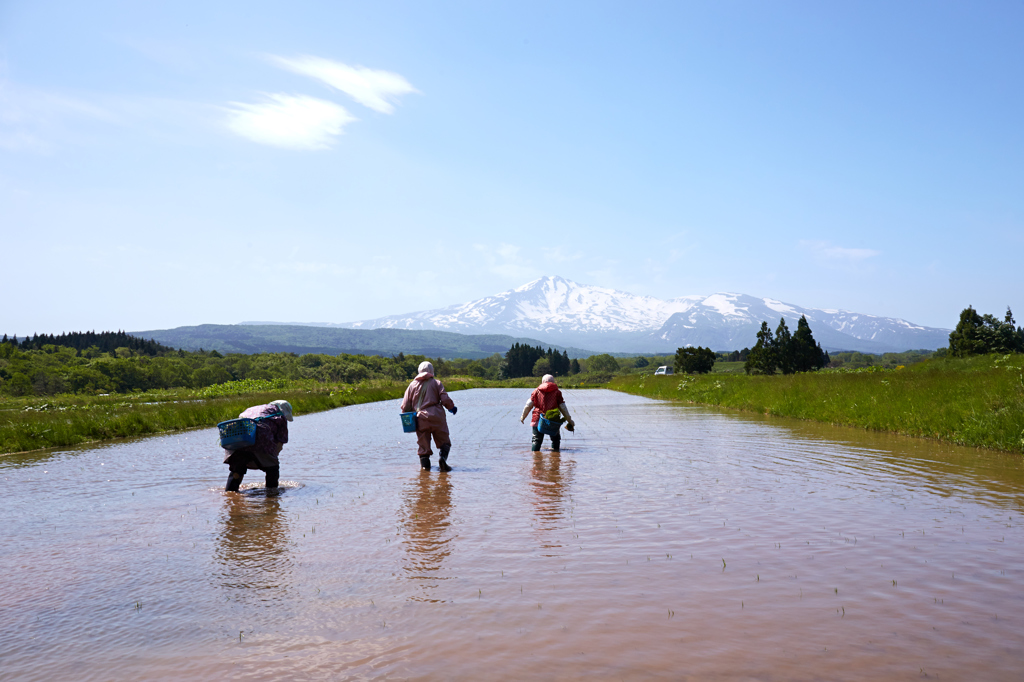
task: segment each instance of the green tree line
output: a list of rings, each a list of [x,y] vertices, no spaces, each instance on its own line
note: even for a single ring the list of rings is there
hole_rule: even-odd
[[[549,347],[546,351],[542,346],[533,347],[525,344],[515,343],[506,353],[500,371],[500,378],[513,378],[533,376],[542,376],[549,373],[555,376],[562,376],[579,372],[579,363],[575,361],[570,361],[567,351],[558,352]]]
[[[948,354],[954,357],[964,357],[992,353],[1008,354],[1024,352],[1024,328],[1015,326],[1012,310],[1008,307],[1003,320],[999,320],[991,314],[979,315],[971,305],[961,312],[959,322],[949,337]]]
[[[814,339],[812,332],[805,316],[801,316],[796,333],[792,335],[783,317],[773,335],[767,324],[764,320],[757,335],[757,343],[749,352],[744,368],[747,373],[771,375],[779,371],[784,374],[817,370],[827,366],[830,361],[829,356]]]
[[[674,357],[673,370],[675,374],[699,374],[710,373],[713,369],[718,355],[709,348],[699,347],[692,347],[678,348]]]
[[[112,353],[118,348],[127,348],[137,354],[152,356],[174,350],[151,339],[147,340],[130,335],[123,331],[98,333],[91,331],[64,333],[60,335],[34,334],[31,338],[25,337],[20,343],[15,334],[10,340],[5,333],[0,343],[11,343],[23,350],[41,350],[46,345],[73,348],[79,351],[91,351],[97,353]]]
[[[324,383],[354,383],[369,379],[408,380],[415,376],[419,363],[428,358],[418,355],[377,356],[276,353],[223,355],[216,351],[182,351],[162,347],[155,349],[146,342],[136,343],[133,336],[107,332],[127,344],[104,352],[95,344],[82,349],[70,345],[44,344],[23,349],[24,341],[17,342],[12,338],[0,343],[0,394],[13,396],[50,395],[65,393],[119,393],[176,388],[202,388],[229,381],[286,379],[291,380],[313,380]],[[500,354],[480,360],[432,360],[439,375],[463,375],[497,379],[502,359]]]

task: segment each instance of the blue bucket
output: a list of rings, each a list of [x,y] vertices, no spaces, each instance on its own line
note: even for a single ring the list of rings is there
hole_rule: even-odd
[[[417,429],[417,421],[415,412],[407,412],[405,413],[401,413],[401,419],[404,433],[414,433]]]
[[[255,444],[256,440],[257,421],[247,418],[240,418],[222,422],[217,425],[220,433],[220,444],[222,448],[229,450],[241,449]]]
[[[559,429],[561,425],[561,422],[550,420],[543,416],[540,416],[537,427],[539,432],[552,436],[556,436],[559,435]]]

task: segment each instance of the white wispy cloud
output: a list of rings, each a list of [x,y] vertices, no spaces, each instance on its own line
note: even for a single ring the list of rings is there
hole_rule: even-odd
[[[271,62],[285,69],[320,80],[335,89],[347,94],[364,106],[379,112],[389,114],[394,111],[393,103],[399,96],[419,92],[405,78],[397,73],[358,66],[354,67],[328,59],[308,55],[292,58],[288,58],[270,55]]]
[[[799,243],[801,247],[810,251],[820,259],[850,263],[856,263],[880,255],[881,251],[863,248],[852,248],[837,246],[825,241],[815,241],[801,240]]]
[[[473,244],[473,269],[485,272],[513,281],[534,279],[541,274],[529,258],[521,254],[521,247],[506,243],[500,243],[496,245],[490,244]]]
[[[17,151],[53,152],[57,140],[76,136],[70,130],[71,122],[83,120],[93,122],[114,123],[118,118],[107,109],[79,98],[66,96],[59,93],[21,87],[4,81],[0,86],[0,148]]]
[[[233,132],[259,143],[297,150],[313,150],[329,148],[336,137],[342,133],[345,125],[357,120],[343,107],[334,103],[303,95],[269,94],[264,102],[256,104],[231,103],[227,125]]]

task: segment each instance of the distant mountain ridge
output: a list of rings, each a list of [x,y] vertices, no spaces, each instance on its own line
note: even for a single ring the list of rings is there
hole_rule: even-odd
[[[463,334],[504,334],[527,335],[541,339],[546,344],[586,347],[615,352],[670,352],[681,346],[709,346],[717,351],[753,347],[762,319],[774,330],[782,316],[792,330],[802,314],[807,317],[816,338],[826,350],[852,350],[877,353],[913,349],[934,349],[947,345],[950,330],[926,327],[897,318],[889,318],[842,310],[807,308],[772,299],[733,293],[718,293],[707,296],[688,296],[666,300],[577,283],[557,276],[548,276],[496,295],[443,308],[329,326],[354,329],[438,330]]]
[[[571,357],[589,357],[594,351],[545,343],[536,339],[498,335],[469,335],[430,330],[377,329],[373,330],[334,328],[312,325],[264,324],[216,325],[209,324],[130,333],[136,336],[154,340],[167,346],[189,350],[216,350],[223,353],[237,353],[292,352],[297,354],[316,353],[335,355],[341,353],[390,356],[400,353],[425,355],[430,357],[479,359],[498,353],[503,354],[515,343],[546,347],[567,351]]]

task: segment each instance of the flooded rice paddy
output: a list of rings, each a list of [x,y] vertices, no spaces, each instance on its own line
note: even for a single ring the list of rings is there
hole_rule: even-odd
[[[108,445],[0,458],[4,495],[0,547],[0,670],[10,680],[240,679],[766,679],[1021,679],[1024,668],[1024,474],[1020,458],[859,431],[656,402],[607,391],[565,392],[579,430],[564,437],[562,453],[530,453],[528,428],[517,421],[526,390],[476,390],[452,394],[461,411],[449,419],[453,443],[451,474],[418,470],[414,437],[401,433],[396,400],[296,418],[282,457],[282,494],[267,496],[260,472],[249,472],[242,495],[220,492],[227,475],[212,429]]]

